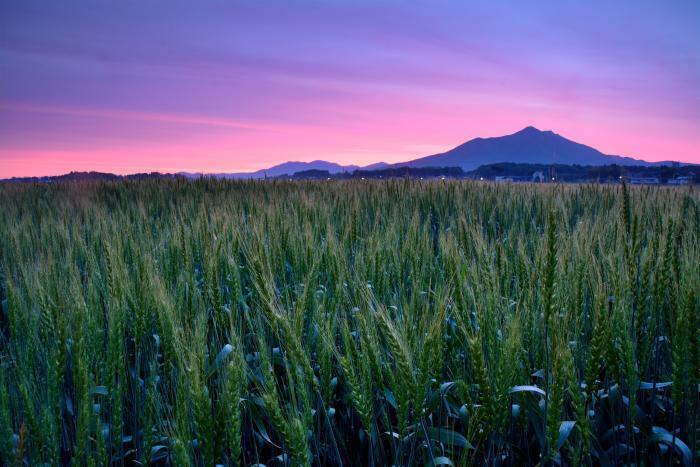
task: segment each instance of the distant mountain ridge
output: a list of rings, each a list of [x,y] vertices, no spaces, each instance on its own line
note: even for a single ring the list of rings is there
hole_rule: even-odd
[[[448,151],[399,163],[389,164],[381,162],[362,167],[357,165],[345,165],[317,159],[309,162],[291,161],[253,172],[221,173],[203,173],[181,172],[177,174],[137,174],[124,176],[128,178],[167,177],[180,176],[188,178],[197,178],[204,175],[217,178],[236,179],[253,179],[274,178],[306,171],[326,171],[332,175],[353,172],[357,170],[367,171],[405,167],[416,168],[459,168],[467,172],[472,171],[482,166],[498,163],[595,166],[615,165],[628,166],[648,166],[671,165],[673,161],[651,162],[629,157],[605,154],[595,148],[570,140],[551,131],[542,131],[531,125],[515,133],[503,136],[472,139]],[[93,172],[74,172],[54,177],[27,177],[7,179],[11,181],[38,181],[71,180],[82,178],[107,180],[121,177],[116,175]]]
[[[320,160],[308,162],[288,162],[255,172],[220,174],[207,174],[214,177],[229,178],[271,178],[311,170],[327,171],[331,174],[360,170],[373,170],[402,167],[458,167],[465,171],[472,171],[481,166],[498,163],[545,164],[560,164],[590,166],[599,166],[615,164],[626,166],[641,166],[670,165],[673,161],[651,162],[629,157],[605,154],[595,148],[570,140],[551,131],[542,131],[531,125],[511,135],[485,138],[475,138],[445,152],[427,156],[400,163],[388,164],[382,162],[363,167],[355,165],[341,165],[336,163]],[[182,174],[188,176],[200,176],[200,174]]]
[[[621,165],[635,165],[642,166],[671,164],[673,162],[649,162],[629,157],[605,154],[591,147],[567,139],[551,131],[543,131],[529,125],[518,132],[504,136],[485,138],[475,138],[448,151],[392,165],[398,167],[402,166],[417,167],[459,167],[466,171],[474,170],[480,166],[497,163],[558,164],[593,166],[616,164]]]
[[[130,180],[163,179],[173,179],[182,178],[182,175],[156,172],[144,173],[139,173],[124,175],[119,175],[111,173],[91,171],[79,172],[74,171],[65,174],[53,176],[14,177],[6,179],[0,179],[0,181],[13,182],[37,183],[58,182],[86,182],[107,181]]]
[[[273,178],[285,175],[290,175],[299,172],[310,170],[315,170],[326,171],[332,174],[347,172],[351,172],[362,167],[355,165],[341,165],[336,163],[320,160],[316,160],[310,162],[290,161],[266,169],[262,169],[254,172],[224,173],[206,174],[217,178],[238,179],[252,179]],[[203,174],[195,173],[182,173],[180,174],[191,178],[200,176]]]

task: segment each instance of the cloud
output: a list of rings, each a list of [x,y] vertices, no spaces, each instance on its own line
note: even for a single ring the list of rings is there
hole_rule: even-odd
[[[0,102],[0,111],[30,113],[53,114],[82,117],[91,117],[109,119],[132,120],[150,122],[172,123],[177,124],[210,126],[249,130],[259,130],[277,132],[285,132],[290,130],[291,125],[281,126],[225,118],[212,118],[199,116],[157,113],[124,110],[106,109],[102,108],[94,109],[78,107],[4,103]]]

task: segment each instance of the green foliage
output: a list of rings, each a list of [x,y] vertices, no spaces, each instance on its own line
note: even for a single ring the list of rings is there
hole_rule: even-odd
[[[697,192],[687,188],[585,185],[508,185],[458,181],[368,180],[239,182],[208,179],[0,185],[0,431],[0,465],[536,465],[672,465],[692,463],[699,442],[700,324],[700,211]]]

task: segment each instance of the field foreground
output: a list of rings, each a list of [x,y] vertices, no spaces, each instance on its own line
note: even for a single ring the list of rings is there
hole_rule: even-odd
[[[698,444],[700,361],[700,196],[692,189],[581,185],[508,185],[446,181],[247,182],[162,180],[122,182],[0,185],[0,465],[284,465],[558,465],[672,464],[693,465]]]

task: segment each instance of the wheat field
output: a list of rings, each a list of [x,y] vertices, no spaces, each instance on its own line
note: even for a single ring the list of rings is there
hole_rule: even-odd
[[[693,187],[665,188],[600,185],[506,184],[432,180],[334,181],[225,181],[204,179],[0,185],[0,465],[321,465],[693,465],[699,440],[700,316],[700,198]]]

